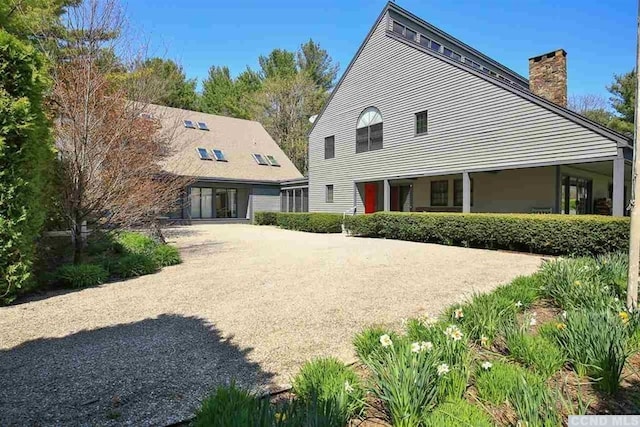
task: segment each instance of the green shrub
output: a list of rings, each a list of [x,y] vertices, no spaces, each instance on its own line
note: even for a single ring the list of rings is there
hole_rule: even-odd
[[[365,364],[370,358],[375,356],[381,346],[380,339],[381,336],[386,335],[390,336],[393,342],[399,342],[399,337],[395,333],[381,326],[371,326],[356,334],[352,342],[356,353],[359,359]]]
[[[55,275],[61,284],[74,288],[82,288],[90,286],[95,286],[104,283],[107,279],[109,275],[107,271],[100,265],[92,264],[70,264],[59,267]]]
[[[158,266],[162,267],[180,264],[182,262],[179,251],[176,247],[165,244],[157,245],[153,250],[153,258]]]
[[[155,260],[151,255],[139,253],[132,253],[121,256],[118,260],[115,266],[115,271],[118,276],[122,278],[127,278],[155,273],[159,268]]]
[[[518,380],[509,397],[509,400],[518,416],[521,425],[534,426],[549,427],[561,425],[553,396],[542,378],[535,376],[526,377],[522,376]]]
[[[629,230],[629,220],[624,218],[601,216],[585,216],[518,214],[462,214],[440,213],[398,213],[381,212],[370,215],[347,216],[345,223],[346,228],[355,235],[422,242],[426,242],[495,249],[505,249],[547,254],[573,254],[577,255],[600,254],[622,250],[627,247]]]
[[[305,363],[294,379],[292,385],[294,394],[307,405],[316,402],[323,404],[328,402],[338,410],[341,425],[345,425],[351,417],[360,415],[364,409],[364,390],[357,374],[351,369],[335,358],[322,358]]]
[[[622,252],[617,252],[615,253],[607,254],[598,256],[596,260],[598,267],[598,276],[603,285],[612,287],[622,300],[626,300],[628,264],[628,255]]]
[[[629,354],[628,340],[633,331],[629,324],[625,323],[620,317],[609,311],[589,311],[581,310],[568,312],[565,319],[553,333],[558,343],[567,355],[568,359],[578,374],[582,376],[586,375],[597,380],[597,387],[606,392],[613,393],[618,390],[623,367]]]
[[[438,384],[441,377],[447,375],[448,368],[440,358],[439,351],[431,350],[424,348],[414,352],[410,345],[394,343],[383,348],[379,357],[369,359],[367,364],[372,374],[373,392],[376,397],[385,403],[393,425],[399,427],[411,427],[419,425],[425,411],[429,411],[436,405],[438,398]]]
[[[277,212],[256,212],[254,218],[255,224],[258,225],[277,225],[277,215],[276,217]]]
[[[463,399],[456,399],[438,405],[433,412],[427,413],[424,419],[424,425],[430,427],[440,427],[444,426],[449,427],[491,427],[494,425],[489,415],[479,407],[470,403]]]
[[[104,233],[100,233],[98,232],[90,234],[88,240],[87,238],[86,254],[92,257],[97,256],[101,256],[105,254],[117,252],[120,250],[119,244],[116,240],[112,234]]]
[[[150,237],[141,233],[135,232],[125,231],[118,234],[117,241],[122,247],[125,253],[142,254],[151,254],[158,244]]]
[[[343,214],[321,213],[290,213],[268,212],[258,212],[256,215],[256,224],[261,225],[276,225],[281,228],[299,231],[318,233],[342,233]]]
[[[242,427],[246,426],[269,427],[273,424],[273,412],[267,400],[260,399],[253,394],[236,387],[234,383],[229,386],[220,386],[204,401],[196,414],[194,426],[199,427]]]
[[[0,28],[0,302],[10,302],[22,291],[34,288],[39,284],[33,280],[32,271],[37,240],[42,230],[45,221],[49,196],[54,190],[50,188],[55,159],[50,129],[51,124],[43,109],[43,95],[49,92],[50,80],[47,76],[46,61],[36,48]]]
[[[561,349],[553,342],[541,335],[534,335],[527,333],[522,329],[513,328],[506,335],[506,344],[511,357],[529,367],[542,376],[548,378],[561,369],[565,361],[565,357]]]
[[[542,267],[539,273],[542,285],[542,293],[554,301],[557,305],[566,310],[579,309],[590,309],[595,310],[614,309],[620,305],[620,299],[615,286],[607,285],[604,278],[600,276],[600,267],[594,258],[576,258],[574,259],[562,259],[546,262]]]

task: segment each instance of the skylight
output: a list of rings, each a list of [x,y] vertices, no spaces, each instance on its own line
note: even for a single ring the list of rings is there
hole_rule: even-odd
[[[197,148],[197,151],[199,155],[201,160],[212,160],[211,156],[210,156],[208,151],[204,148]]]
[[[251,156],[253,156],[256,162],[260,165],[269,165],[269,164],[261,154],[255,154],[255,153]]]
[[[204,122],[198,122],[197,125],[199,130],[204,130],[208,131],[209,129],[206,123]]]
[[[224,155],[223,151],[218,149],[213,149],[212,152],[214,157],[217,161],[221,161],[226,162],[227,160]]]
[[[188,128],[194,129],[196,128],[194,124],[191,120],[184,120],[183,122],[185,127]]]
[[[279,167],[280,165],[277,161],[274,156],[270,155],[268,155],[266,156],[268,160],[271,165],[271,166],[275,166]]]

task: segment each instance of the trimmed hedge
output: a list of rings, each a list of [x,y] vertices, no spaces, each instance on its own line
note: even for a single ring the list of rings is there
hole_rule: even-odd
[[[369,215],[346,216],[345,227],[352,235],[482,248],[493,249],[503,249],[553,255],[592,255],[626,250],[629,236],[629,218],[602,216],[574,216],[539,214],[462,214],[440,213],[376,213]]]
[[[255,216],[255,223],[258,225],[276,225],[281,228],[292,230],[316,233],[341,233],[342,229],[343,215],[330,213],[289,213],[267,212],[257,212]]]

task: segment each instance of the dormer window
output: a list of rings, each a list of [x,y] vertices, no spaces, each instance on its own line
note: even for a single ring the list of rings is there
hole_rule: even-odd
[[[356,135],[356,153],[375,150],[383,148],[383,126],[381,113],[376,107],[369,107],[362,112],[357,122]]]
[[[201,160],[212,160],[211,156],[209,154],[208,150],[204,148],[197,148],[197,151]]]

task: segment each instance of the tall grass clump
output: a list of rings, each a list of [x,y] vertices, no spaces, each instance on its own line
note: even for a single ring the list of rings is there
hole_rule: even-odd
[[[381,344],[380,339],[381,336],[389,336],[392,341],[397,343],[400,341],[400,337],[394,332],[382,326],[371,326],[366,328],[354,336],[352,343],[354,347],[357,357],[364,363],[366,363],[377,354]]]
[[[123,255],[119,258],[113,267],[117,275],[122,278],[127,278],[140,276],[155,273],[160,268],[152,256],[148,254],[138,253],[131,253]]]
[[[494,361],[496,362],[484,364],[478,368],[475,377],[475,383],[478,395],[481,399],[496,405],[502,404],[506,402],[521,378],[531,377],[533,374],[518,365],[500,361]]]
[[[543,294],[554,301],[558,306],[566,310],[589,309],[593,310],[614,309],[620,306],[617,285],[606,284],[617,274],[614,268],[606,268],[604,274],[599,263],[593,258],[576,258],[574,259],[561,259],[545,263],[539,274],[543,284],[542,289]]]
[[[168,245],[157,245],[153,250],[151,254],[156,263],[159,267],[163,267],[180,264],[182,261],[178,250],[176,247]]]
[[[202,404],[196,415],[193,425],[196,427],[242,427],[246,426],[269,427],[273,425],[273,413],[268,401],[261,399],[254,394],[239,388],[232,384],[229,386],[219,386]]]
[[[117,234],[116,240],[121,246],[124,251],[130,253],[152,253],[158,243],[148,236],[144,234],[136,232],[124,231]]]
[[[540,297],[540,288],[541,284],[539,275],[535,274],[530,276],[520,276],[516,278],[509,284],[500,286],[493,291],[492,293],[499,297],[512,303],[522,310],[530,308],[535,301]]]
[[[337,415],[342,425],[346,424],[352,417],[361,415],[364,409],[364,403],[365,391],[357,374],[349,367],[335,358],[322,358],[305,363],[293,381],[293,391],[299,400],[308,405],[313,405],[317,403],[321,405],[330,405],[337,410]]]
[[[563,322],[558,323],[558,327],[554,334],[558,343],[564,350],[572,366],[580,376],[588,376],[597,381],[597,387],[605,392],[612,393],[618,391],[623,367],[629,355],[628,341],[633,331],[627,312],[621,312],[619,316],[609,311],[581,311],[568,311]]]
[[[556,372],[561,369],[565,362],[565,356],[563,352],[556,343],[541,335],[533,335],[527,332],[522,328],[514,328],[506,333],[506,345],[512,358],[522,363],[544,377],[549,378]]]
[[[378,357],[370,358],[367,365],[372,374],[374,396],[384,402],[394,427],[411,427],[419,425],[424,414],[436,406],[438,395],[438,384],[440,377],[447,375],[449,368],[440,358],[440,352],[425,343],[417,343],[409,345],[400,343],[395,343],[387,336],[382,336]]]

